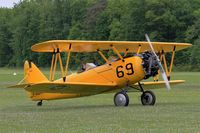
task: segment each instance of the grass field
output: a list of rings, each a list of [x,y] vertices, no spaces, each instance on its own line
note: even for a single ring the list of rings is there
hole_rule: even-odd
[[[185,72],[173,73],[173,79],[184,79],[188,81],[184,84],[176,86],[171,90],[167,91],[164,89],[156,90],[154,91],[157,97],[157,102],[155,106],[142,106],[140,102],[140,93],[129,93],[130,103],[128,107],[115,107],[113,104],[113,94],[97,95],[88,97],[65,100],[49,101],[44,101],[43,107],[37,107],[35,102],[31,101],[26,95],[25,91],[18,89],[8,89],[6,86],[17,83],[23,76],[22,70],[18,70],[1,68],[0,71],[0,133],[31,132],[35,133],[42,132],[51,132],[53,133],[58,132],[81,133],[89,132],[94,133],[128,133],[126,132],[135,133],[200,133],[200,72]],[[14,71],[18,72],[16,76],[11,75]]]

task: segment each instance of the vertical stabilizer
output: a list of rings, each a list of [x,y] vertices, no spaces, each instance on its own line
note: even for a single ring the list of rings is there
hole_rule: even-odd
[[[49,81],[44,75],[37,67],[34,63],[27,61],[25,61],[24,66],[24,70],[25,82],[28,83],[36,83],[47,82]]]

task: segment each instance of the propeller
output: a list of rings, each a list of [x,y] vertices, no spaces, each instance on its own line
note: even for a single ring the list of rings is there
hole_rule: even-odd
[[[156,54],[152,44],[150,40],[148,35],[146,33],[145,36],[148,42],[151,49],[151,50],[156,58],[156,60],[158,64],[162,77],[165,83],[167,89],[170,90],[171,89],[170,86],[168,79],[165,72],[163,68],[160,60]]]

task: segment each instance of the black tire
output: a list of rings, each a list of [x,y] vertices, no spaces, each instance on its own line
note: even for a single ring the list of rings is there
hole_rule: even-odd
[[[147,91],[143,92],[143,94],[141,96],[141,103],[144,105],[154,105],[156,101],[156,97],[154,93],[151,91]]]
[[[114,98],[114,102],[115,106],[128,106],[129,104],[129,98],[126,92],[122,91],[123,92],[119,92],[115,94]]]
[[[37,105],[38,106],[42,106],[42,100],[38,102]]]

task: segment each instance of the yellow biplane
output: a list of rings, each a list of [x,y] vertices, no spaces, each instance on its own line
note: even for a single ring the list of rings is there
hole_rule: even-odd
[[[128,106],[129,102],[129,98],[127,92],[137,91],[142,93],[141,98],[142,105],[154,105],[157,99],[151,89],[161,88],[165,86],[170,90],[170,85],[174,85],[185,82],[184,80],[170,80],[170,73],[171,73],[174,60],[175,52],[191,46],[192,44],[184,43],[151,42],[146,34],[147,42],[119,41],[94,41],[72,40],[55,40],[43,42],[32,46],[31,50],[35,52],[52,52],[52,59],[49,79],[39,70],[33,62],[25,61],[24,66],[24,79],[16,85],[10,87],[17,88],[22,88],[26,90],[30,98],[35,101],[38,101],[37,105],[41,107],[43,99],[44,100],[65,99],[109,93],[116,93],[114,96],[114,104],[117,106]],[[68,71],[69,71],[68,67],[70,62],[70,54],[73,52],[97,52],[102,57],[105,62],[105,64],[98,66],[93,63],[86,63],[81,72],[69,74]],[[117,57],[110,60],[102,53],[107,50],[111,50],[115,53]],[[62,73],[62,78],[55,80],[54,78],[57,66],[57,62],[59,62],[60,69]],[[67,52],[66,65],[64,69],[60,52]],[[171,60],[168,67],[165,56],[168,52],[172,52]],[[148,77],[153,77],[153,82],[144,82],[143,80],[150,78]],[[161,74],[164,80],[159,82],[159,75]],[[161,64],[164,64],[164,70]]]

